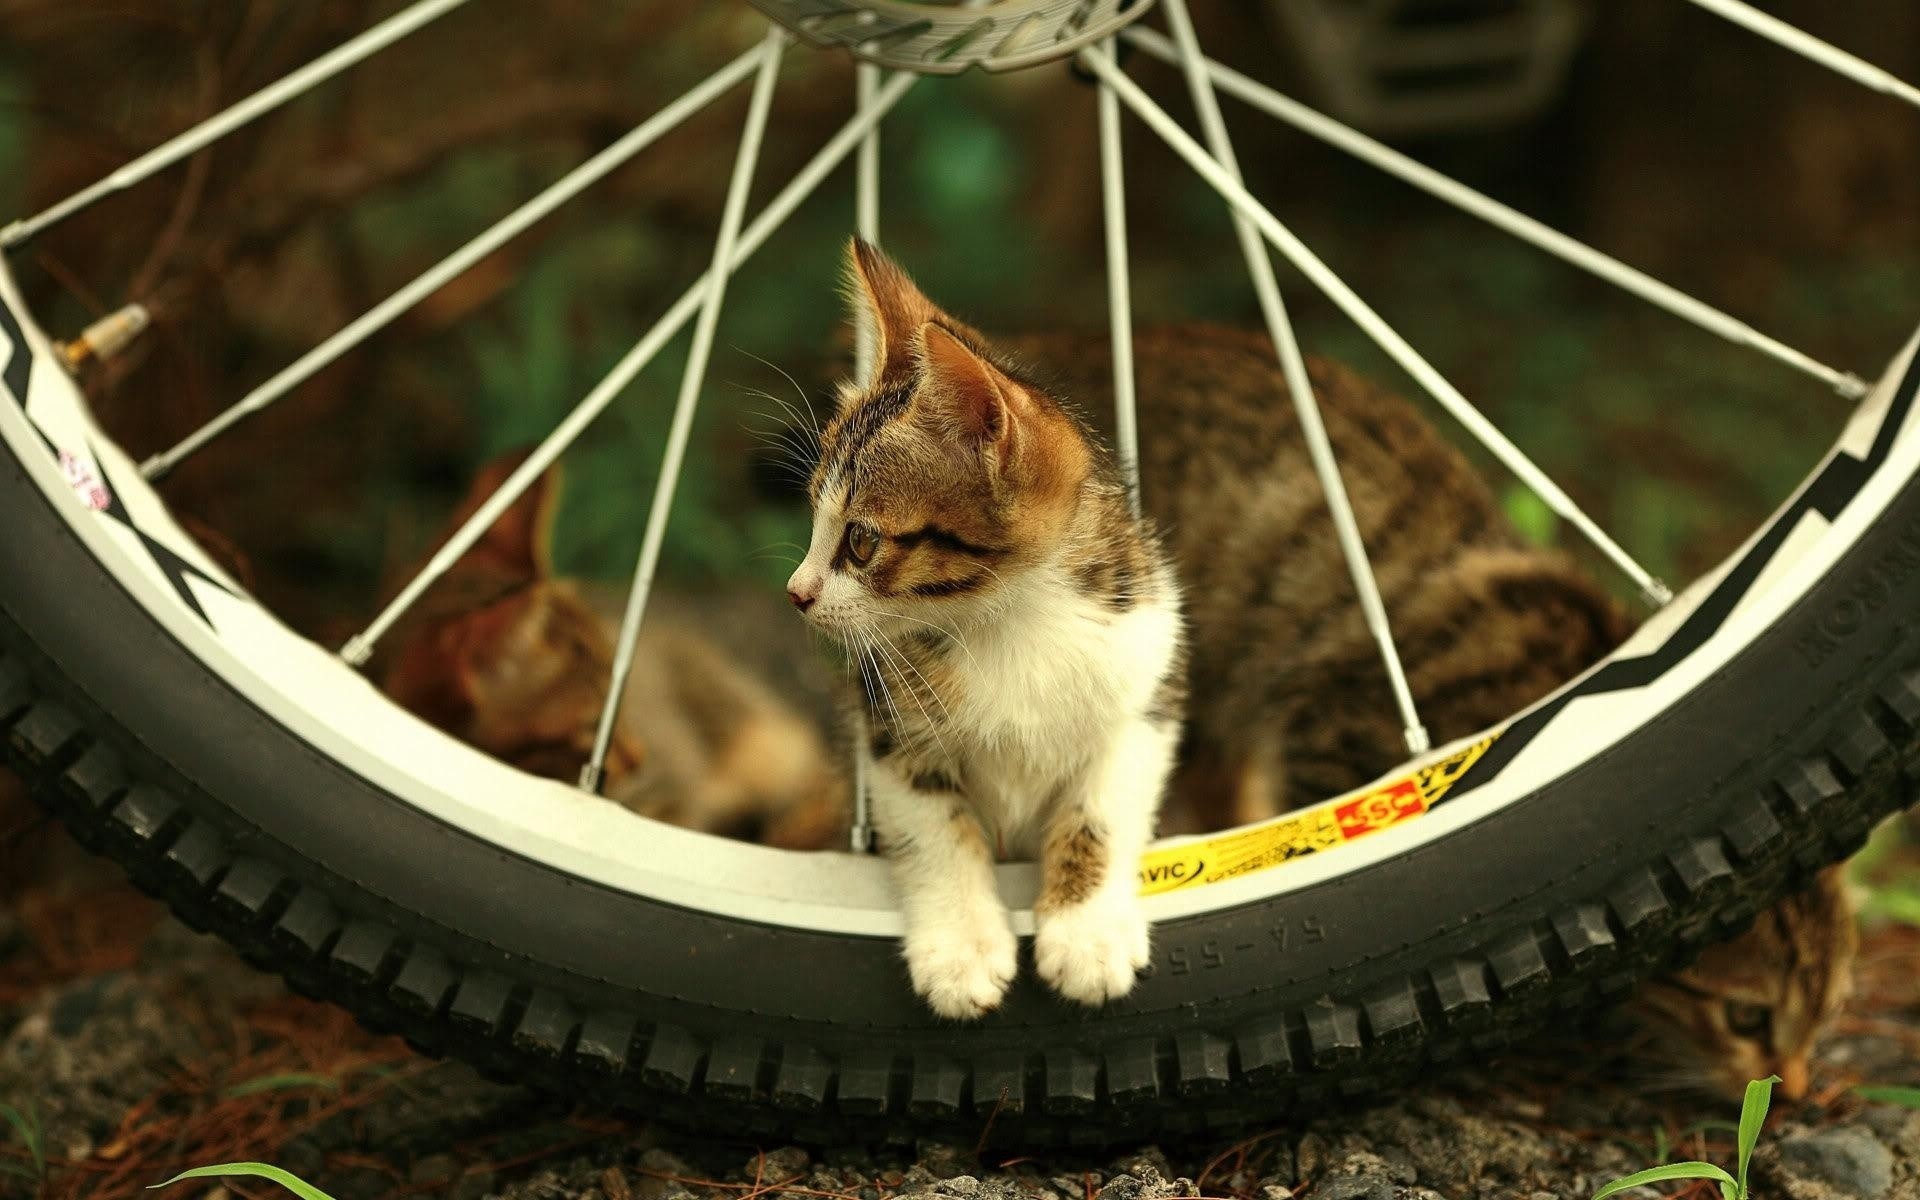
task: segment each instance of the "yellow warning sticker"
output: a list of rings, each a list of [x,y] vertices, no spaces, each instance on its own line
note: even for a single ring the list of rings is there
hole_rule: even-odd
[[[1353,797],[1326,803],[1253,826],[1148,852],[1140,863],[1140,895],[1150,895],[1224,881],[1342,845],[1379,830],[1417,818],[1434,805],[1498,738],[1497,732],[1403,776]]]

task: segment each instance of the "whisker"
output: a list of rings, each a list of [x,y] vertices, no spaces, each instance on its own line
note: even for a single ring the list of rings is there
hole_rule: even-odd
[[[797,409],[790,403],[781,398],[757,389],[743,389],[746,394],[768,401],[781,409],[780,413],[758,408],[749,410],[754,415],[772,422],[795,439],[796,443],[803,446],[808,453],[817,457],[820,448],[819,435]]]
[[[881,643],[887,647],[891,655],[902,665],[913,672],[943,711],[943,715],[950,721],[954,718],[938,691],[913,662],[903,649],[893,644],[883,635],[879,635]],[[917,690],[912,683],[903,677],[903,683],[907,684],[910,693],[918,701]],[[931,718],[922,705],[923,715],[927,715],[931,724]]]
[[[783,376],[799,396],[813,422],[813,430],[816,444],[818,444],[821,430],[817,415],[805,390],[789,373],[777,365],[749,351],[742,350],[747,356],[755,359]]]
[[[921,712],[927,728],[934,738],[944,758],[952,758],[946,748],[937,723],[921,699],[911,680],[902,674],[899,679]],[[871,644],[885,655],[890,663],[898,663],[916,671],[912,664],[898,655],[898,651],[877,635],[870,635],[873,639]],[[934,698],[945,709],[944,703],[935,691]],[[894,710],[898,718],[897,704]],[[882,675],[883,688],[886,683]],[[930,682],[927,687],[932,691]]]
[[[912,622],[929,628],[946,636],[968,656],[970,660],[977,662],[970,648],[958,632],[940,625],[933,621],[924,619],[882,608],[874,607],[867,611],[882,616]]]

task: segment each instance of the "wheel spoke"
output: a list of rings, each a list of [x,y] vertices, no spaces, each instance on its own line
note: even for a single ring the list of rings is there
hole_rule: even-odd
[[[1672,597],[1669,589],[1642,568],[1400,335],[1132,81],[1100,57],[1083,53],[1080,59],[1116,90],[1123,102],[1235,208],[1254,222],[1265,238],[1277,248],[1478,439],[1554,511],[1580,531],[1637,585],[1650,604],[1663,604]]]
[[[1125,186],[1119,101],[1110,87],[1103,84],[1098,88],[1098,121],[1107,266],[1117,452],[1128,484],[1130,508],[1137,519],[1141,514],[1138,438],[1131,304],[1131,289],[1126,230]],[[1114,62],[1114,43],[1110,39],[1096,50],[1087,51]]]
[[[188,457],[247,417],[259,413],[502,246],[568,202],[684,122],[754,71],[761,52],[756,48],[747,51],[621,138],[244,396],[173,447],[142,462],[140,472],[147,480],[159,479]]]
[[[1891,95],[1920,108],[1920,89],[1885,70],[1811,35],[1788,23],[1739,0],[1690,0],[1696,5],[1744,27],[1816,63],[1876,91]]]
[[[852,746],[853,774],[853,815],[849,833],[849,849],[856,854],[868,853],[872,847],[871,797],[869,792],[870,740],[864,709],[855,706]],[[856,227],[860,236],[871,245],[879,245],[879,126],[877,121],[862,139],[856,160]],[[880,68],[863,62],[856,67],[856,112],[864,113],[873,106],[880,80]],[[875,352],[875,330],[869,321],[856,322],[856,376],[861,379],[869,378]]]
[[[724,304],[734,251],[743,223],[753,175],[758,162],[787,34],[774,25],[763,40],[759,66],[724,205],[721,222],[659,472],[640,551],[616,643],[610,681],[591,755],[580,776],[581,787],[597,792],[630,672],[639,628],[650,593],[718,323]]]
[[[1402,719],[1404,740],[1411,754],[1423,753],[1430,747],[1429,735],[1419,718],[1378,587],[1275,274],[1268,249],[1252,221],[1242,212],[1232,211],[1235,230],[1298,417],[1304,439],[1330,509],[1333,524],[1369,630],[1377,644]],[[1241,183],[1241,171],[1184,0],[1165,0],[1163,5],[1202,129],[1215,159],[1230,179]]]
[[[348,663],[364,664],[379,641],[433,583],[458,561],[605,408],[642,372],[670,339],[692,320],[705,294],[709,275],[702,275],[681,295],[665,314],[474,512],[362,632],[346,642],[339,653]],[[899,72],[888,79],[869,108],[855,114],[782,189],[740,237],[727,269],[737,271],[820,185],[829,173],[854,151],[858,142],[920,77],[910,72]]]
[[[326,54],[211,117],[41,213],[0,228],[0,249],[18,245],[46,228],[112,194],[131,187],[205,147],[460,6],[468,0],[421,0]]]
[[[879,128],[877,123],[861,140],[856,162],[856,229],[862,239],[875,246],[879,245]],[[856,111],[865,111],[871,104],[880,82],[880,69],[872,64],[860,63],[856,69]],[[873,329],[868,322],[856,322],[856,377],[863,379],[868,376],[874,352]]]
[[[1853,374],[1826,365],[1683,292],[1479,192],[1323,114],[1210,59],[1206,67],[1217,88],[1319,140],[1347,152],[1496,227],[1722,338],[1765,354],[1823,382],[1853,399],[1864,395],[1870,386]],[[1134,25],[1121,35],[1154,57],[1178,66],[1180,52],[1170,39]]]

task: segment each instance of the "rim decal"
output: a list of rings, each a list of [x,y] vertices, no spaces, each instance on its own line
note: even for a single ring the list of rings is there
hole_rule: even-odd
[[[1774,520],[1748,552],[1658,649],[1641,657],[1611,662],[1583,681],[1509,724],[1498,748],[1477,763],[1452,794],[1455,799],[1491,781],[1567,706],[1579,698],[1647,686],[1694,652],[1726,621],[1805,515],[1816,513],[1832,521],[1842,512],[1886,460],[1920,390],[1920,352],[1910,361],[1864,458],[1839,452]]]
[[[15,398],[17,403],[24,411],[34,362],[34,356],[18,321],[8,305],[0,301],[0,335],[4,335],[11,348],[8,364],[0,380]]]
[[[119,498],[102,463],[90,468],[73,452],[59,448],[26,409],[36,358],[15,314],[7,304],[0,301],[0,333],[11,348],[8,363],[0,379],[61,470],[78,500],[91,510],[112,519],[134,533],[151,560],[189,610],[212,630],[213,623],[188,582],[198,580],[232,597],[233,590],[139,527]]]
[[[1497,731],[1409,773],[1349,799],[1325,803],[1260,824],[1219,835],[1150,850],[1142,859],[1139,871],[1139,894],[1145,896],[1225,881],[1338,847],[1375,832],[1415,819],[1439,803],[1501,737]]]

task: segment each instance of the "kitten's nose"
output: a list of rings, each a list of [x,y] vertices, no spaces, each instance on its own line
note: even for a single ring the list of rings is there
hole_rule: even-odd
[[[802,564],[790,577],[787,586],[787,595],[796,609],[803,613],[807,612],[821,596],[825,581],[824,574],[806,564]]]

